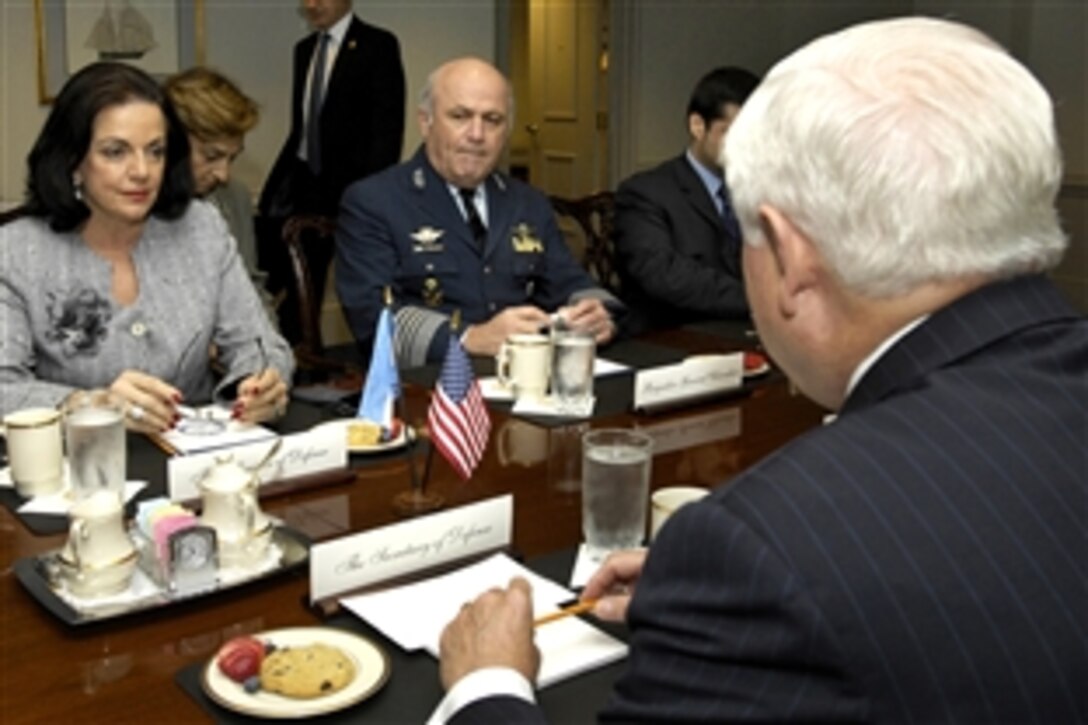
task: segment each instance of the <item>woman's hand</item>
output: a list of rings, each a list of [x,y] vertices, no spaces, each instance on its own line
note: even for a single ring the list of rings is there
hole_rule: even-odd
[[[244,379],[238,386],[238,396],[232,409],[232,418],[245,422],[258,423],[282,417],[286,410],[288,399],[288,388],[276,368],[266,368],[260,373]]]
[[[124,401],[126,428],[143,433],[161,433],[173,428],[179,417],[175,406],[182,401],[181,392],[176,388],[153,376],[134,370],[126,370],[119,375],[110,386],[109,390]]]

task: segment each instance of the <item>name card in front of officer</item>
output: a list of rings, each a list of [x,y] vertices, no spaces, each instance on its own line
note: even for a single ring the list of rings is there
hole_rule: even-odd
[[[635,377],[634,402],[635,409],[662,407],[677,403],[704,398],[719,393],[739,388],[743,381],[743,353],[720,355],[699,355],[688,358],[679,364],[659,367],[638,372]]]

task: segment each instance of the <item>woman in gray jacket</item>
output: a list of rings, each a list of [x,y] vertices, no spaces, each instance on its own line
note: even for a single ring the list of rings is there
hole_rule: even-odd
[[[194,200],[186,132],[161,88],[148,74],[121,63],[95,63],[74,74],[62,90],[28,158],[27,202],[22,217],[0,228],[0,414],[30,406],[57,405],[76,390],[106,386],[126,401],[128,427],[147,432],[168,430],[178,421],[178,404],[232,400],[234,417],[247,421],[265,421],[283,414],[294,362],[288,345],[269,323],[220,214],[208,204]],[[212,345],[226,374],[216,376],[209,364]]]

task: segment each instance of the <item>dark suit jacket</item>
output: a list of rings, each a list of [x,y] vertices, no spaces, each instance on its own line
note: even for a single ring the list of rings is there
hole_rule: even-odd
[[[709,319],[747,317],[748,311],[740,262],[740,240],[730,238],[712,199],[686,157],[682,155],[652,169],[637,174],[622,182],[616,193],[615,239],[618,271],[621,277],[621,294],[631,310],[628,323],[632,332],[676,326],[683,323]]]
[[[294,54],[291,130],[262,191],[259,207],[262,215],[284,216],[285,204],[293,202],[295,212],[316,212],[335,215],[343,190],[352,182],[397,163],[402,153],[405,112],[405,80],[397,38],[391,33],[353,17],[329,77],[320,117],[322,169],[319,178],[298,178],[301,164],[297,155],[303,131],[303,111],[307,72],[313,55],[318,35],[314,32],[295,45]]]
[[[448,316],[457,308],[465,324],[482,323],[509,306],[531,304],[550,312],[576,298],[587,296],[612,301],[571,254],[557,225],[551,205],[543,194],[529,185],[496,172],[486,179],[489,230],[484,250],[479,248],[447,185],[430,164],[422,146],[411,160],[353,185],[345,192],[336,237],[336,284],[341,303],[356,340],[366,355],[382,304],[382,288],[391,284],[397,308],[399,354],[409,366],[443,360],[448,342]]]
[[[1044,278],[1030,276],[988,286],[938,312],[892,347],[862,379],[836,421],[785,446],[729,485],[674,515],[655,539],[629,611],[632,644],[629,664],[602,719],[724,722],[738,719],[911,722],[1083,722],[1088,715],[1088,559],[1085,555],[1088,475],[1088,322],[1073,313]],[[495,721],[512,721],[517,715],[496,716],[493,709],[505,706],[536,715],[506,698],[479,703]],[[475,722],[473,706],[456,721]]]

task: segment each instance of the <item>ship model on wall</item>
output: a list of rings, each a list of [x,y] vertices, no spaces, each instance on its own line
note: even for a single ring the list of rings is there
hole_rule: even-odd
[[[136,9],[132,7],[128,0],[124,0],[123,5],[119,11],[114,12],[111,3],[107,2],[102,13],[91,30],[85,45],[97,52],[99,60],[138,60],[157,45],[151,23]]]

